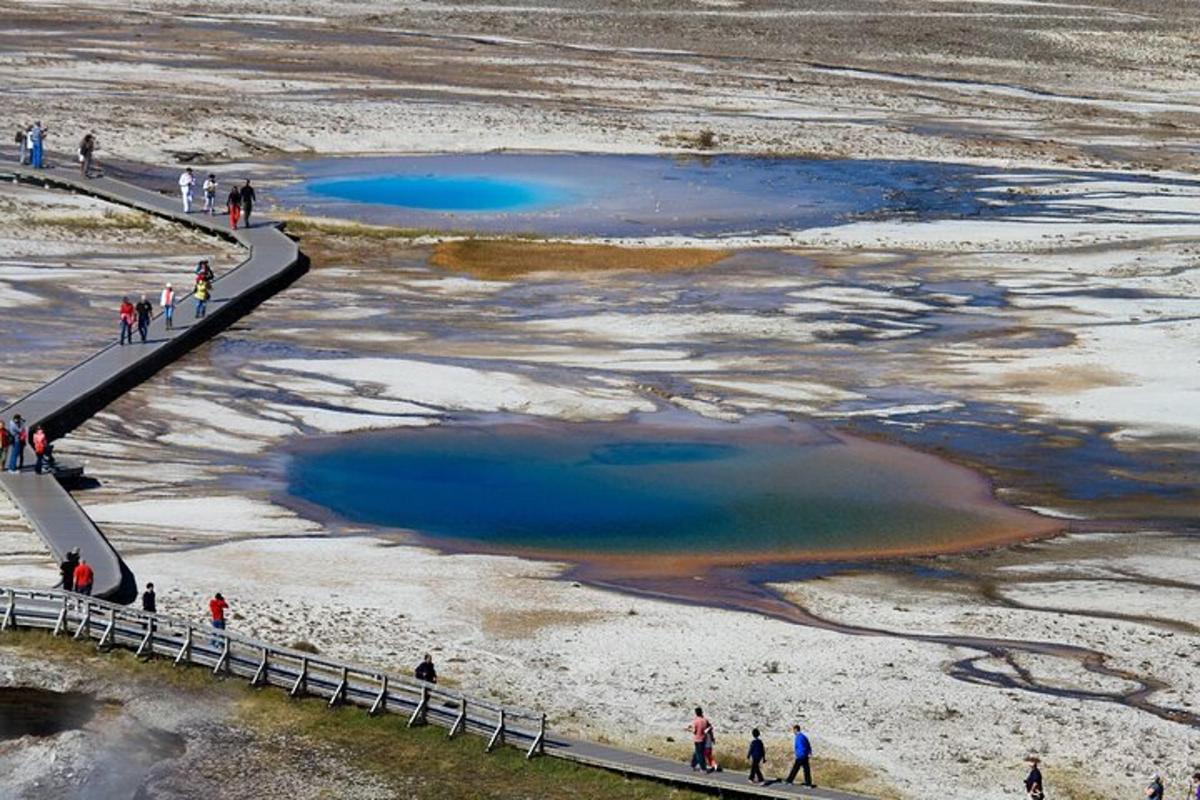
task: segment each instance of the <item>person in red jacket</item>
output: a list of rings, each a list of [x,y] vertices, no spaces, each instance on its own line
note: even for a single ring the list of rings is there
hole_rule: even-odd
[[[91,595],[94,576],[93,570],[87,562],[81,558],[79,563],[74,572],[74,590],[78,593],[84,595]]]
[[[132,337],[136,314],[134,306],[130,301],[128,297],[124,297],[120,306],[119,312],[120,320],[120,333],[119,344],[123,346],[127,342],[132,343]]]
[[[212,627],[217,630],[224,631],[226,626],[225,613],[228,608],[228,604],[223,597],[221,593],[217,592],[209,602],[209,608],[212,620]],[[221,640],[215,637],[211,640],[213,648],[221,646]]]
[[[31,438],[31,443],[36,456],[35,471],[38,474],[42,474],[44,465],[45,465],[49,454],[49,445],[48,438],[42,426],[36,425]]]

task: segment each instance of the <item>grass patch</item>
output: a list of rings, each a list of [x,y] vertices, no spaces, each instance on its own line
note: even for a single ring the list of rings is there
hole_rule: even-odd
[[[120,211],[109,209],[98,215],[72,215],[38,214],[30,216],[29,221],[34,225],[80,232],[93,231],[149,231],[153,229],[153,221],[148,214],[135,211]]]
[[[728,257],[729,250],[690,248],[632,248],[613,245],[515,241],[508,239],[470,239],[459,241],[442,242],[435,246],[429,263],[447,270],[466,273],[477,278],[498,280],[514,278],[540,272],[633,271],[652,272],[698,269],[710,266]]]
[[[288,232],[300,235],[307,234],[317,234],[331,237],[376,240],[406,240],[443,235],[451,235],[446,232],[433,229],[393,227],[359,223],[297,217],[285,217],[285,228]]]

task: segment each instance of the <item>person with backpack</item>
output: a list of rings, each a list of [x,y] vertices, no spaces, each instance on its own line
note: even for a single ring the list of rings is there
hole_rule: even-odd
[[[233,231],[237,229],[239,220],[241,213],[241,192],[235,184],[231,189],[227,197],[227,209],[229,216],[230,227]]]
[[[119,343],[122,347],[127,342],[132,343],[133,328],[135,323],[136,313],[134,306],[126,295],[122,300],[119,310],[120,324],[120,334]]]
[[[80,594],[90,596],[92,592],[94,573],[92,568],[86,561],[81,558],[74,572],[74,591]]]
[[[80,143],[78,153],[81,177],[86,180],[90,178],[93,167],[96,142],[94,135],[89,132],[83,138]]]
[[[151,322],[153,307],[144,293],[135,307],[137,327],[141,342],[144,343],[147,341],[148,330]]]
[[[1026,760],[1030,765],[1030,770],[1024,782],[1025,789],[1028,797],[1032,800],[1043,800],[1044,796],[1043,779],[1039,768],[1040,760],[1037,756],[1031,756]]]
[[[250,220],[256,198],[255,192],[249,179],[246,179],[240,191],[240,196],[242,211],[243,226],[250,229],[251,225]]]
[[[36,457],[35,466],[35,473],[41,475],[49,452],[48,438],[41,425],[36,425],[33,431],[31,439],[31,444]]]
[[[202,259],[198,262],[194,272],[197,284],[202,280],[212,283],[215,276],[212,270],[208,259]]]
[[[214,174],[210,173],[205,180],[202,187],[204,196],[204,212],[210,215],[215,214],[215,200],[218,183]]]
[[[175,293],[171,284],[167,283],[160,296],[160,305],[162,309],[165,326],[166,330],[173,330],[173,316],[176,302]]]
[[[794,761],[788,776],[785,781],[788,785],[793,784],[798,773],[802,768],[804,775],[804,786],[813,787],[810,765],[812,750],[811,743],[799,724],[794,724],[793,729]]]
[[[194,296],[196,302],[194,318],[198,319],[206,316],[206,309],[211,290],[209,281],[202,278],[195,283]]]
[[[751,784],[761,783],[765,781],[761,767],[766,761],[765,746],[761,739],[761,731],[755,727],[751,733],[752,738],[749,744],[747,755],[750,765],[748,780]]]

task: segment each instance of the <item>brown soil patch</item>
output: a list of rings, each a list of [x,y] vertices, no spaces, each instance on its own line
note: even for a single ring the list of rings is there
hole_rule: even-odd
[[[541,629],[547,627],[562,627],[575,628],[605,619],[608,615],[598,611],[536,610],[491,611],[485,614],[482,621],[484,629],[488,635],[503,638],[529,638]]]
[[[463,272],[480,279],[502,280],[543,272],[645,271],[654,272],[699,269],[713,265],[730,255],[730,251],[698,248],[631,248],[609,245],[471,239],[436,244],[430,259],[432,265],[455,272]]]

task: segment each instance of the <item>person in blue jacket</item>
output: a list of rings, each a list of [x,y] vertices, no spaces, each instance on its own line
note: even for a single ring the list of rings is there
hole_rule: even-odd
[[[810,765],[812,750],[808,737],[803,733],[799,724],[794,724],[793,728],[794,738],[794,762],[785,783],[792,784],[800,770],[803,769],[804,775],[803,785],[810,787],[814,785],[812,781]]]

